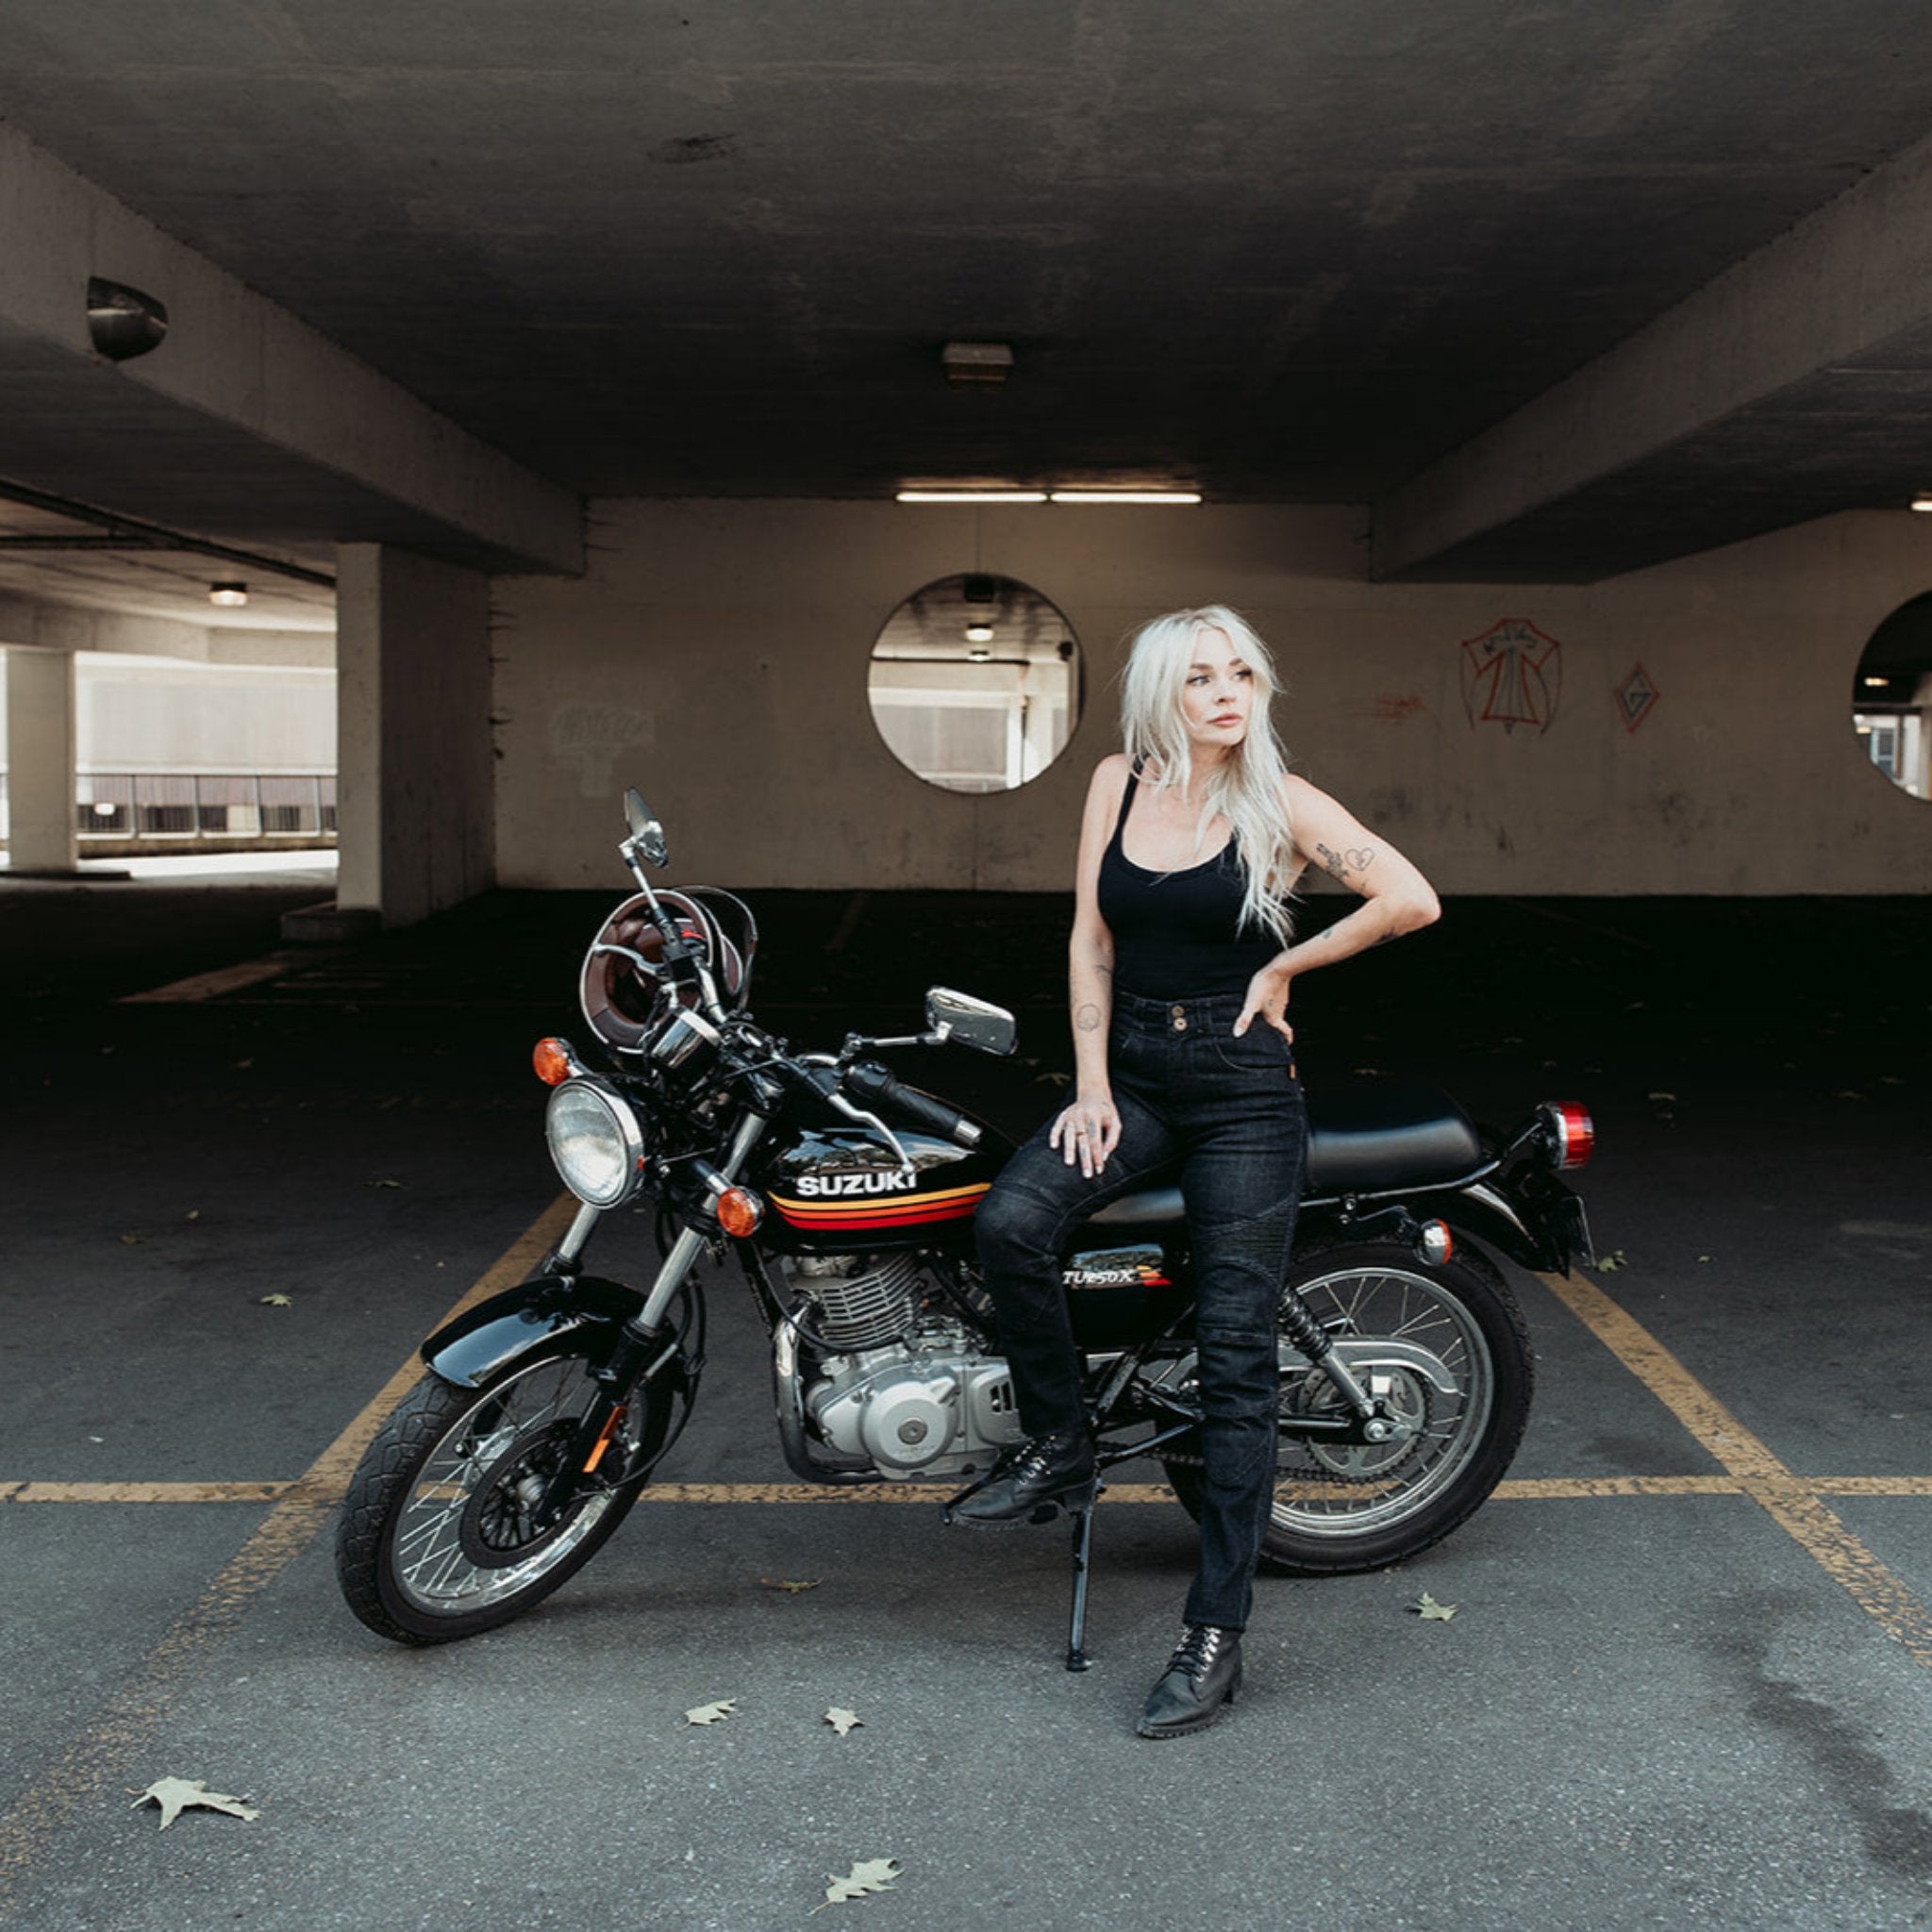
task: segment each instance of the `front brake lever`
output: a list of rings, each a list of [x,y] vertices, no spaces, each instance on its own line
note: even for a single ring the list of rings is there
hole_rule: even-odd
[[[891,1127],[874,1113],[856,1107],[843,1093],[834,1090],[824,1095],[831,1106],[847,1118],[874,1128],[885,1138],[896,1155],[902,1167],[910,1169],[914,1163]]]

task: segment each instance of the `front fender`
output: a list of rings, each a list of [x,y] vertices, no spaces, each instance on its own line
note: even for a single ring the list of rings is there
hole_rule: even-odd
[[[537,1277],[486,1300],[453,1319],[423,1343],[421,1353],[425,1365],[441,1378],[459,1387],[478,1388],[561,1336],[586,1327],[603,1330],[591,1354],[603,1355],[614,1341],[620,1325],[643,1307],[643,1297],[634,1290],[606,1278],[555,1274]]]

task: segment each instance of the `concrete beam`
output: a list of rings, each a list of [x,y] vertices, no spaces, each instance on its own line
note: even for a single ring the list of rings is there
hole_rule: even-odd
[[[193,477],[204,529],[259,528],[263,483],[306,503],[335,507],[336,525],[308,533],[327,538],[385,538],[489,570],[579,573],[583,567],[581,501],[513,462],[7,127],[0,129],[0,327],[9,339],[8,375],[50,360],[90,415],[96,410],[214,468]],[[40,433],[29,395],[16,433],[11,398],[0,428],[0,464],[37,486],[163,522],[181,522],[183,495],[159,466],[125,465],[124,488],[110,500],[103,496],[82,434],[64,475],[46,469],[66,459],[67,439]],[[168,336],[149,355],[116,365],[92,353],[83,299],[90,275],[139,287],[168,307]],[[225,485],[235,515],[221,515]]]
[[[1372,560],[1378,578],[1481,575],[1481,559],[1507,560],[1512,529],[1545,544],[1601,493],[1624,516],[1649,491],[1640,467],[1668,452],[1695,469],[1702,445],[1760,438],[1771,455],[1792,422],[1818,413],[1820,390],[1836,378],[1896,360],[1912,375],[1924,374],[1924,331],[1932,319],[1932,139],[1917,144],[1588,366],[1431,467],[1374,506]],[[1684,506],[1669,504],[1638,554],[1607,566],[1657,560],[1727,537],[1717,524],[1684,541],[1671,541]],[[1727,533],[1738,537],[1769,526],[1761,520]],[[1841,498],[1799,515],[1844,506]]]
[[[336,661],[333,631],[248,629],[237,626],[197,625],[167,618],[65,604],[0,591],[0,644],[67,653],[92,652],[155,656],[190,661],[237,665],[328,667]]]

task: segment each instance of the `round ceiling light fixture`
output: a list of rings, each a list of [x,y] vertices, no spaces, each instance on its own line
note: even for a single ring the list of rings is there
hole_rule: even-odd
[[[243,608],[249,600],[246,583],[237,580],[225,580],[211,583],[208,594],[209,603],[220,608]]]

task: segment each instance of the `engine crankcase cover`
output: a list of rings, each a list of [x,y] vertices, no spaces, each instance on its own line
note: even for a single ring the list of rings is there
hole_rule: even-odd
[[[974,1355],[945,1358],[890,1350],[875,1352],[836,1376],[809,1399],[813,1417],[828,1442],[841,1455],[865,1457],[890,1474],[920,1472],[950,1458],[987,1455],[1020,1439],[1020,1424],[1008,1370],[1003,1361]]]

